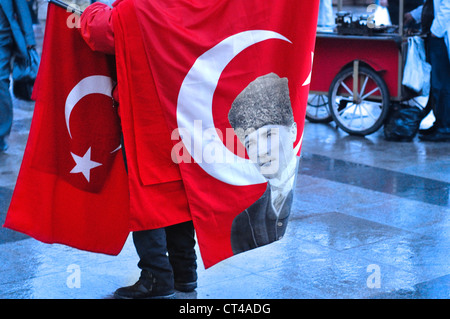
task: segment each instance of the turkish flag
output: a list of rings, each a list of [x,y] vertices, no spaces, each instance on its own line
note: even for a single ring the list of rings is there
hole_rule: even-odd
[[[185,189],[190,212],[195,226],[204,265],[208,267],[237,253],[267,244],[282,237],[289,217],[296,169],[290,160],[292,152],[296,157],[300,152],[314,47],[319,1],[301,0],[169,0],[133,1],[123,0],[114,8],[113,19],[116,42],[124,43],[117,53],[118,78],[120,94],[129,94],[130,90],[121,88],[121,83],[130,83],[131,77],[120,70],[132,66],[133,56],[138,55],[147,61],[145,65],[147,79],[151,76],[151,89],[145,92],[162,111],[157,116],[166,123],[171,138],[172,160],[178,164]],[[130,167],[142,181],[151,180],[152,167],[145,167],[146,155],[153,151],[151,144],[141,143],[134,153],[136,160]],[[263,140],[271,147],[275,145],[282,156],[264,160],[252,144],[251,138]],[[148,139],[145,135],[145,124],[133,121],[134,143]],[[282,162],[286,169],[268,174],[266,168]],[[144,54],[136,48],[132,50],[127,44],[134,45],[136,38],[143,42]],[[136,104],[132,107],[146,115],[149,106]],[[275,132],[287,137],[283,140],[267,140]],[[289,116],[283,116],[280,111],[289,105]],[[125,145],[131,139],[125,131]],[[272,114],[277,114],[278,119],[270,119]],[[141,70],[135,62],[135,72]]]
[[[28,234],[44,242],[56,242],[87,250],[115,254],[119,252],[129,231],[162,227],[193,219],[204,265],[208,267],[235,254],[273,242],[284,236],[292,204],[298,158],[300,152],[313,55],[319,1],[299,0],[160,0],[144,1],[122,0],[116,3],[112,13],[115,40],[117,77],[120,100],[120,113],[128,170],[126,175],[122,157],[119,150],[120,126],[109,97],[112,85],[109,58],[88,50],[76,29],[66,28],[71,13],[50,4],[41,66],[36,85],[36,108],[25,155],[5,226]]]
[[[111,94],[115,78],[114,60],[103,54],[94,52],[87,46],[73,22],[78,16],[49,2],[45,36],[40,67],[33,94],[36,104],[28,141],[17,182],[4,226],[27,234],[46,243],[59,243],[86,250],[111,254],[119,253],[129,233],[129,197],[126,171],[120,146],[121,134],[119,117],[112,104]]]

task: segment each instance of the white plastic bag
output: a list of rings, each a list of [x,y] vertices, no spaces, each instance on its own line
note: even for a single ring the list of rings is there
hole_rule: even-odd
[[[402,84],[407,87],[419,93],[423,96],[429,95],[430,90],[430,83],[431,65],[426,62],[426,57],[424,45],[424,40],[417,36],[408,38],[408,49]]]

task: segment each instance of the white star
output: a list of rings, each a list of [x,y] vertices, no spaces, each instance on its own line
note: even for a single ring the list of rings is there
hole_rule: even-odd
[[[83,157],[78,156],[72,153],[71,154],[76,164],[74,168],[72,169],[70,173],[82,173],[89,183],[90,181],[90,170],[94,168],[103,165],[100,163],[98,163],[91,160],[91,148],[89,148]]]

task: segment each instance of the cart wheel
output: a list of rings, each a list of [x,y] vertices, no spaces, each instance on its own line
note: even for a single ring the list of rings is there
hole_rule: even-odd
[[[328,105],[328,94],[309,94],[308,99],[306,111],[306,119],[313,123],[328,123],[332,121],[332,118],[329,112]]]
[[[338,126],[343,130],[349,134],[363,136],[374,133],[382,126],[387,115],[390,103],[389,91],[385,82],[379,74],[367,67],[355,65],[343,70],[337,75],[330,86],[329,95],[329,109],[332,117]],[[354,82],[355,73],[358,81]]]

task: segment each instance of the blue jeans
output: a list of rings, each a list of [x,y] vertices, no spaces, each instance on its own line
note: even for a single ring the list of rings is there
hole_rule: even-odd
[[[428,39],[428,55],[432,67],[431,80],[431,93],[434,99],[434,109],[433,109],[436,120],[434,124],[439,131],[443,133],[450,133],[450,63],[446,45],[444,39],[430,36]]]

